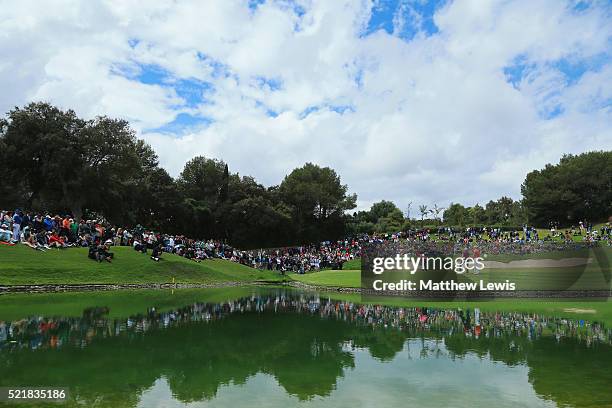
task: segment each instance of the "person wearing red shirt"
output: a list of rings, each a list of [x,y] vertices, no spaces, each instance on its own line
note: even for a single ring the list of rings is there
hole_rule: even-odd
[[[64,238],[58,235],[57,232],[51,232],[48,238],[49,245],[50,247],[65,248],[66,246],[64,239]]]

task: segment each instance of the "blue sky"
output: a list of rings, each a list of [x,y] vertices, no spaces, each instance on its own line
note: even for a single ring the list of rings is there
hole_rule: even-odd
[[[379,0],[372,3],[369,16],[360,34],[361,39],[381,31],[407,42],[412,41],[416,36],[429,37],[440,32],[434,21],[435,13],[450,3],[445,0],[417,1]],[[191,78],[178,78],[160,65],[135,63],[136,68],[120,74],[144,84],[151,84],[173,89],[183,102],[177,108],[192,108],[209,102],[215,91],[214,83]],[[565,86],[573,86],[587,73],[598,70],[610,63],[611,56],[609,50],[582,58],[579,54],[565,56],[543,62],[546,69],[553,70],[561,75]],[[530,83],[542,68],[542,62],[534,61],[526,52],[515,56],[502,70],[507,82],[519,91],[526,82]],[[215,119],[188,112],[180,112],[173,121],[156,128],[146,130],[180,135],[195,128],[209,126]],[[547,102],[558,95],[553,91],[542,103],[537,113],[544,119],[551,119],[564,113],[564,106],[559,103],[547,106]],[[255,77],[256,84],[259,88],[273,92],[283,89],[283,79],[279,77],[267,77],[262,75]],[[304,118],[312,112],[327,109],[343,114],[345,110],[355,111],[351,105],[326,104],[309,106],[300,113],[300,117]],[[574,13],[584,13],[593,6],[589,1],[580,1],[575,3],[567,3]],[[294,2],[279,2],[284,9],[289,9],[299,17],[305,15],[305,9]],[[256,105],[264,110],[269,117],[277,117],[279,112],[266,106],[265,101],[256,101]],[[250,0],[247,5],[252,12],[257,12],[257,8],[266,5],[266,0]],[[232,69],[216,62],[215,67],[216,75],[230,75]],[[141,42],[137,39],[131,39],[127,41],[133,48]],[[608,98],[600,103],[600,107],[610,106],[611,102]],[[293,31],[300,31],[296,26]]]
[[[217,2],[151,0],[144,5],[124,2],[59,0],[49,9],[27,0],[0,9],[2,61],[0,65],[0,106],[4,111],[33,100],[46,100],[74,110],[85,118],[106,115],[128,119],[141,137],[151,144],[172,176],[179,174],[184,163],[197,154],[226,160],[233,171],[251,175],[267,185],[278,184],[289,170],[309,161],[332,167],[358,196],[361,209],[382,198],[395,200],[402,209],[408,202],[445,205],[453,201],[482,204],[503,195],[520,198],[520,184],[528,171],[558,160],[561,154],[612,148],[612,3],[608,1],[510,0],[475,1],[377,0],[232,0]]]

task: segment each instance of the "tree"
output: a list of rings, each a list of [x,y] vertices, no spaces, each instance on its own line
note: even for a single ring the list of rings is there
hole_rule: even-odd
[[[229,172],[227,164],[225,164],[220,188],[219,193],[219,202],[222,202],[221,203],[226,201],[228,197],[229,181]]]
[[[400,213],[398,214],[402,214],[398,207],[394,203],[390,201],[383,200],[373,204],[369,212],[371,221],[375,223],[381,218],[391,216],[389,215]],[[402,217],[403,220],[403,214]]]
[[[181,197],[175,180],[162,168],[155,167],[145,172],[142,182],[136,185],[130,206],[129,214],[130,224],[134,225],[138,223],[148,226],[156,230],[162,230],[171,233],[185,233],[185,221],[186,216],[184,209],[181,205]]]
[[[350,232],[356,234],[365,233],[370,234],[375,232],[390,233],[401,231],[405,229],[406,225],[406,221],[400,209],[391,201],[383,200],[373,204],[368,211],[363,211],[355,212],[349,221]]]
[[[347,195],[348,187],[342,184],[339,177],[334,170],[328,167],[320,167],[311,163],[306,163],[303,167],[297,168],[285,177],[278,189],[279,198],[291,208],[293,216],[297,223],[299,239],[303,242],[310,242],[342,236],[345,231],[345,211],[352,209],[356,206],[356,195]]]
[[[375,232],[375,228],[374,227],[375,223],[371,221],[370,211],[359,211],[353,213],[352,218],[351,216],[347,224],[349,234],[371,234]]]
[[[408,220],[410,220],[410,216],[411,212],[412,201],[408,203],[406,207],[405,218]]]
[[[421,205],[420,204],[419,209],[421,216],[421,221],[423,221],[425,216],[428,212],[428,208],[427,205]]]
[[[444,210],[444,208],[440,207],[436,204],[434,204],[434,208],[431,210],[430,210],[432,214],[436,220],[440,220],[440,212],[441,214]]]
[[[21,190],[25,193],[22,199],[27,207],[45,207],[58,208],[66,187],[65,181],[78,174],[82,146],[79,142],[79,135],[86,122],[79,119],[72,110],[63,111],[46,103],[31,103],[22,109],[16,108],[9,112],[3,126],[2,137],[4,148],[2,154],[2,162],[9,164],[3,178],[9,177],[21,184]]]
[[[576,223],[581,220],[597,221],[606,219],[612,212],[612,151],[596,151],[575,155],[564,155],[557,165],[547,164],[543,169],[530,172],[526,177],[521,187],[525,209],[530,221],[535,225],[546,226],[552,221],[565,225]]]
[[[157,155],[144,141],[138,139],[126,121],[104,117],[87,120],[81,119],[71,110],[63,110],[47,103],[32,103],[22,108],[15,108],[0,120],[0,170],[4,176],[0,187],[0,208],[18,207],[66,214],[70,212],[79,219],[83,212],[100,214],[113,223],[128,227],[137,223],[168,232],[184,233],[195,238],[223,238],[247,247],[309,242],[339,237],[345,233],[348,216],[344,212],[355,207],[356,196],[347,194],[347,185],[341,184],[339,176],[331,169],[308,164],[290,173],[280,186],[266,188],[251,177],[230,173],[227,164],[222,161],[199,156],[189,160],[176,181],[159,165]],[[388,222],[397,220],[394,212]]]
[[[3,175],[14,181],[19,196],[18,200],[22,206],[62,212],[69,210],[78,218],[85,207],[109,214],[125,214],[124,204],[129,203],[125,199],[143,176],[144,167],[157,167],[157,157],[150,147],[136,138],[134,132],[126,121],[100,117],[88,121],[78,118],[72,110],[64,111],[47,103],[32,103],[22,108],[16,108],[9,112],[1,127],[0,139],[3,145],[1,162],[10,164]]]
[[[373,204],[369,212],[369,219],[374,225],[374,232],[392,233],[402,230],[404,223],[404,217],[400,209],[391,201],[382,200],[380,202]]]
[[[135,133],[130,127],[127,121],[101,117],[87,122],[80,135],[82,147],[80,163],[76,168],[78,173],[67,179],[62,179],[65,206],[70,209],[77,218],[81,207],[96,209],[117,222],[130,224],[137,221],[129,216],[131,211],[137,207],[141,199],[135,193],[143,190],[142,185],[144,180],[159,169],[157,156],[150,146],[135,137]],[[151,185],[145,185],[146,189]]]
[[[293,230],[293,222],[290,209],[282,204],[275,205],[263,196],[253,196],[241,200],[233,204],[226,220],[231,227],[229,237],[232,244],[242,248],[256,248],[282,246],[291,240],[291,233]]]
[[[177,180],[177,184],[183,198],[183,207],[186,213],[186,230],[195,236],[205,236],[217,238],[225,237],[225,227],[218,222],[223,216],[218,210],[220,203],[220,194],[225,183],[229,183],[229,175],[225,180],[225,172],[226,164],[219,160],[207,158],[203,156],[197,156],[187,162]]]
[[[404,227],[404,217],[400,210],[394,211],[388,215],[380,218],[374,226],[374,231],[377,232],[388,233],[392,233],[401,231]]]
[[[443,212],[443,217],[445,224],[452,226],[462,226],[466,224],[468,219],[468,209],[462,205],[457,203],[451,203],[448,208]]]
[[[467,209],[468,211],[468,220],[469,218],[471,224],[474,225],[482,225],[486,223],[486,213],[484,208],[478,204],[476,204],[476,205]]]
[[[226,164],[222,161],[214,159],[210,159],[203,156],[196,156],[187,162],[177,180],[179,187],[186,196],[193,198],[206,204],[208,207],[213,208],[219,200],[220,192],[224,183],[229,183],[229,174],[227,180],[225,177]]]
[[[496,201],[491,200],[486,205],[484,211],[484,219],[486,224],[491,225],[516,226],[524,224],[527,222],[523,209],[522,203],[519,201],[515,201],[508,197],[503,196]]]
[[[2,118],[0,121],[0,174],[2,174],[2,182],[0,182],[0,208],[12,208],[20,206],[27,200],[28,192],[27,187],[13,165],[10,154],[12,153],[7,143],[5,135],[7,131],[9,124],[7,120]]]

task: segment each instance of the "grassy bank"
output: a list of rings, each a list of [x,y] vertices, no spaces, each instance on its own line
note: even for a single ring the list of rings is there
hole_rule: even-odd
[[[341,287],[350,288],[357,288],[361,287],[361,270],[324,270],[326,271],[316,272],[301,275],[299,274],[291,274],[289,275],[291,279],[307,284],[319,286]]]
[[[209,260],[198,263],[173,254],[165,254],[160,262],[154,262],[146,255],[135,251],[129,247],[116,247],[111,250],[116,254],[112,263],[99,263],[87,258],[87,248],[52,249],[45,252],[35,251],[22,245],[12,246],[0,246],[0,285],[49,284],[82,284],[105,283],[127,284],[134,283],[169,283],[173,282],[180,283],[210,283],[231,282],[278,281],[283,279],[278,273],[253,269],[233,262],[222,260]]]
[[[360,288],[360,272],[358,259],[346,265],[352,268],[339,271],[329,270],[302,275],[290,274],[286,277],[279,276],[276,272],[261,271],[227,261],[213,260],[197,263],[175,255],[165,254],[161,263],[153,262],[148,256],[124,247],[114,248],[117,257],[111,264],[105,263],[100,264],[87,258],[87,249],[51,250],[43,253],[21,246],[8,247],[2,246],[0,250],[0,285],[49,284],[124,283],[171,283],[173,278],[176,283],[196,283],[251,282],[260,281],[277,282],[290,279],[317,286]],[[13,294],[0,297],[1,318],[12,318],[31,314],[60,315],[79,315],[86,306],[110,306],[111,314],[118,316],[142,312],[152,304],[159,308],[172,308],[196,301],[221,301],[250,294],[249,288],[224,288],[202,291],[197,289],[174,291],[120,291],[114,294],[103,292],[52,294]],[[363,298],[359,295],[333,292],[328,296],[358,302],[363,301],[398,306],[416,305],[434,307],[479,307],[483,310],[499,310],[530,312],[563,317],[603,321],[612,325],[612,301],[582,301],[514,299],[501,299],[479,302],[449,302],[414,300],[399,298]],[[502,271],[518,278],[529,271]],[[608,249],[608,258],[612,252]],[[594,263],[591,268],[599,266]]]
[[[612,248],[608,247],[569,252],[551,252],[530,254],[526,256],[516,255],[501,255],[488,257],[487,261],[498,261],[496,267],[487,267],[478,274],[467,273],[460,275],[450,274],[446,278],[464,282],[483,280],[485,282],[503,282],[507,280],[516,283],[516,290],[535,290],[547,288],[551,289],[556,288],[555,283],[562,289],[583,290],[609,290],[612,259]],[[359,259],[346,262],[342,271],[328,270],[301,275],[293,274],[288,275],[293,279],[308,284],[320,286],[343,287],[357,288],[361,286],[361,264]],[[508,267],[509,263],[515,261],[541,261],[548,259],[559,261],[565,258],[580,257],[584,257],[588,263],[583,266],[551,267],[532,266],[518,267]],[[400,278],[415,280],[422,279],[424,275],[407,275]],[[569,277],[571,286],[564,286]]]

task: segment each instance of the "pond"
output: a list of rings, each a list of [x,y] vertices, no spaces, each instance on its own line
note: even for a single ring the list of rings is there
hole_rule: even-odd
[[[416,406],[421,407],[457,406],[536,407],[568,406],[583,407],[612,405],[612,346],[610,329],[586,322],[555,319],[537,315],[507,312],[486,313],[477,309],[398,307],[364,305],[359,302],[330,298],[328,294],[281,289],[239,288],[218,290],[152,291],[23,295],[0,299],[0,387],[33,386],[69,387],[69,402],[58,406],[161,407],[239,407],[243,406],[366,407]]]

